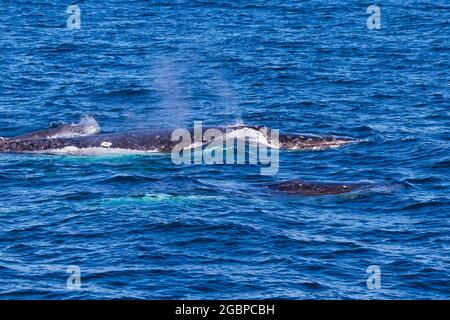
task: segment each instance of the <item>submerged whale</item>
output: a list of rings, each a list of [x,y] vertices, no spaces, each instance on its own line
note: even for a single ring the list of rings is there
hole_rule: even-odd
[[[77,124],[63,125],[45,130],[33,132],[19,136],[7,138],[0,138],[0,152],[21,153],[74,153],[85,150],[102,153],[139,152],[156,152],[169,153],[180,142],[172,137],[173,130],[166,129],[160,130],[143,130],[131,132],[115,133],[100,133],[100,127],[93,117],[85,117]],[[258,141],[264,140],[267,145],[284,150],[320,150],[339,147],[356,141],[348,137],[326,136],[321,136],[306,134],[279,134],[278,139],[273,140],[272,129],[260,126],[248,126],[240,125],[229,127],[214,127],[217,136],[213,139],[245,139],[251,137],[258,137]],[[194,128],[188,131],[195,134]],[[204,132],[212,128],[205,128]]]
[[[370,187],[371,183],[334,183],[328,182],[308,181],[297,179],[294,179],[286,181],[269,185],[269,188],[291,194],[312,196],[325,195],[335,195],[347,193],[352,192],[366,188]]]

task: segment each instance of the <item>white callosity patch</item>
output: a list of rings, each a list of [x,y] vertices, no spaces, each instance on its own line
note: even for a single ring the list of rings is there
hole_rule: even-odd
[[[108,148],[112,146],[112,143],[110,142],[105,142],[107,141],[101,143],[102,148],[103,147]]]

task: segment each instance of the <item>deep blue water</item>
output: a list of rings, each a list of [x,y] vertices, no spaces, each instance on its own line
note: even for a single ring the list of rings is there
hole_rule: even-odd
[[[11,136],[46,127],[52,121],[77,122],[81,114],[93,114],[106,132],[139,128],[190,127],[196,119],[208,125],[228,125],[240,119],[245,123],[266,125],[287,132],[348,135],[364,142],[334,150],[309,152],[281,152],[279,173],[275,176],[261,176],[257,165],[175,166],[168,155],[84,157],[0,154],[0,299],[136,298],[165,299],[188,298],[241,298],[346,299],[351,298],[450,299],[450,260],[449,193],[450,3],[446,0],[424,1],[266,1],[146,1],[140,0],[76,1],[81,10],[81,30],[66,29],[68,2],[52,0],[0,0],[0,136]],[[347,195],[310,197],[277,194],[263,187],[268,183],[294,178],[329,181],[368,181],[383,187]],[[366,8],[373,3],[381,6],[381,30],[368,30]],[[74,264],[81,268],[81,289],[72,291],[66,287],[67,267]],[[381,289],[369,290],[366,285],[368,265],[379,265],[381,272]]]

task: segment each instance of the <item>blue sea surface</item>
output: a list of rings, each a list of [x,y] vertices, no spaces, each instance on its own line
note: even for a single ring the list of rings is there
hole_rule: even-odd
[[[149,128],[189,128],[196,119],[210,126],[237,123],[264,125],[290,133],[336,134],[356,138],[361,142],[328,151],[281,152],[278,175],[262,176],[258,165],[173,165],[170,155],[77,156],[22,154],[0,154],[0,299],[225,299],[270,298],[293,299],[450,299],[450,138],[450,4],[448,0],[367,2],[336,0],[269,1],[211,0],[154,1],[134,0],[120,1],[0,0],[0,136],[12,136],[47,127],[53,121],[77,122],[82,114],[95,115],[104,133]],[[268,184],[295,178],[320,181],[370,182],[378,187],[349,194],[313,197],[283,194],[266,188]],[[366,8],[374,3],[381,7],[381,29],[368,30]],[[81,29],[67,29],[68,5],[79,5]],[[368,289],[368,266],[378,266],[381,272],[380,288]],[[67,287],[69,265],[80,267],[81,288]]]

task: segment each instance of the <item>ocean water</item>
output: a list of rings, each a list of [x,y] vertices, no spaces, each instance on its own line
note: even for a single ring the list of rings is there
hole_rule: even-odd
[[[450,3],[446,0],[424,1],[282,1],[186,1],[109,0],[105,1],[0,0],[0,136],[12,136],[47,127],[51,121],[76,122],[82,114],[93,114],[105,132],[150,128],[190,128],[197,119],[206,125],[255,124],[278,128],[281,132],[348,135],[362,142],[327,151],[281,152],[279,172],[273,176],[262,176],[258,165],[173,165],[169,154],[88,156],[0,154],[0,299],[99,299],[122,298],[153,299],[217,299],[256,298],[309,299],[450,299],[449,153],[450,45]],[[267,184],[294,178],[324,181],[370,182],[378,187],[345,195],[312,197],[285,195],[266,188]],[[368,30],[366,9],[371,3],[381,6],[381,29]],[[70,4],[79,5],[81,29],[68,30],[66,10]],[[381,286],[369,290],[367,267],[378,266]],[[81,287],[67,286],[69,265],[80,268]]]

